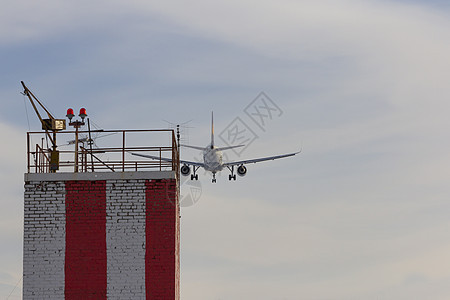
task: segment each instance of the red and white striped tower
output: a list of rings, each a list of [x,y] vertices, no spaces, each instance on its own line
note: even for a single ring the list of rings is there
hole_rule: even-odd
[[[100,172],[30,172],[25,174],[24,212],[24,232],[23,299],[179,299],[180,267],[179,269],[180,231],[177,168],[165,170],[160,165],[158,170],[134,171],[126,171],[125,167],[119,172],[104,171]]]

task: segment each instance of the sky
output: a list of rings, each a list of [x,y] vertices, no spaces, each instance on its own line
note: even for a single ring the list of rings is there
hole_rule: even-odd
[[[444,1],[403,0],[243,1],[122,1],[31,1],[19,0],[2,3],[0,14],[0,137],[3,143],[0,161],[0,298],[21,299],[23,216],[23,174],[26,170],[26,131],[40,129],[37,119],[22,95],[21,79],[57,117],[63,118],[68,107],[86,107],[91,120],[104,129],[167,128],[167,122],[188,124],[182,138],[191,145],[205,146],[209,141],[210,115],[213,110],[217,144],[226,145],[223,133],[238,121],[247,126],[253,138],[242,153],[227,152],[226,160],[237,160],[303,150],[297,157],[248,166],[248,175],[230,183],[226,171],[218,175],[216,184],[211,184],[211,175],[200,172],[200,199],[183,203],[181,225],[181,297],[186,300],[267,299],[331,299],[450,299],[450,154],[449,150],[450,72],[450,6]],[[261,101],[261,92],[278,111],[260,127],[251,117],[251,109]],[[195,150],[183,150],[181,158],[190,160],[200,156]],[[182,187],[182,195],[188,195],[192,184],[188,180]]]

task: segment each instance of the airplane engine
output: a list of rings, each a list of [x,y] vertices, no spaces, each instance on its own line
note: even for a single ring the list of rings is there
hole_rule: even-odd
[[[246,175],[247,171],[247,169],[244,165],[240,165],[237,169],[237,174],[242,177]]]
[[[182,166],[180,170],[180,171],[183,176],[187,176],[189,175],[191,171],[188,165],[187,166],[186,164]]]

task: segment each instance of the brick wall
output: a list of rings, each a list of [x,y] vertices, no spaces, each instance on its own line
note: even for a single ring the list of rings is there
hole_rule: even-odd
[[[144,299],[146,294],[145,285],[145,249],[146,243],[145,208],[146,204],[145,193],[145,180],[140,180],[125,182],[121,180],[107,181],[106,191],[107,197],[107,228],[106,232],[108,268],[108,299]]]
[[[128,173],[91,173],[78,176],[59,174],[26,174],[25,195],[24,252],[24,273],[23,294],[25,299],[179,299],[179,214],[178,193],[174,174],[156,174],[152,172],[132,172]]]
[[[64,293],[65,271],[64,273],[65,253],[65,187],[63,182],[46,182],[30,181],[25,184],[24,207],[24,227],[23,292],[23,299],[64,299]]]
[[[88,295],[94,299],[106,299],[107,275],[106,242],[106,181],[67,181],[65,184],[66,195],[65,199],[66,203],[66,241],[65,264],[65,299],[83,299]]]
[[[146,250],[146,290],[151,299],[171,299],[175,295],[178,288],[176,281],[177,279],[177,265],[178,261],[176,259],[178,248],[176,244],[178,243],[178,223],[172,221],[179,219],[177,210],[171,209],[174,205],[175,201],[175,180],[153,180],[146,182],[146,229],[146,241],[147,245]]]

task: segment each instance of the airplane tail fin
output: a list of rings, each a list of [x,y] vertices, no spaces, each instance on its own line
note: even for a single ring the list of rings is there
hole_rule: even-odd
[[[211,114],[211,144],[207,146],[208,148],[215,149],[218,151],[220,151],[232,149],[240,147],[244,147],[245,145],[242,144],[238,145],[229,146],[216,148],[215,147],[214,144],[214,128],[213,115],[213,111]],[[205,150],[205,147],[194,146],[183,144],[179,145],[181,146],[198,150]]]
[[[211,118],[211,148],[215,147],[214,146],[214,128],[213,117],[213,113],[212,111]]]

